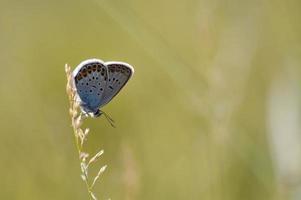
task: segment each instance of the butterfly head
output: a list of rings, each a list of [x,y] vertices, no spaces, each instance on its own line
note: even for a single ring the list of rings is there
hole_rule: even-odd
[[[95,118],[99,117],[104,113],[100,112],[102,111],[98,109],[97,111],[93,113],[93,117]]]
[[[101,116],[103,113],[105,117],[112,127],[115,127],[115,123],[113,119],[107,114],[99,109],[91,114],[92,116],[92,117],[96,118]]]

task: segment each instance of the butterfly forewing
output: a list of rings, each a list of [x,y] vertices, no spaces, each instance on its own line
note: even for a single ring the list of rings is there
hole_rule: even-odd
[[[108,79],[108,72],[107,68],[104,63],[100,60],[95,59],[91,59],[83,62],[76,68],[73,75],[77,92],[81,100],[82,104],[84,108],[87,112],[96,112],[102,103],[102,100],[104,96],[106,84]]]
[[[119,92],[124,86],[130,78],[134,72],[134,71],[133,67],[126,63],[120,62],[106,62],[105,65],[107,66],[108,72],[108,78],[104,94],[102,97],[101,103],[100,107],[106,104],[110,101],[111,101],[113,97],[117,95]]]

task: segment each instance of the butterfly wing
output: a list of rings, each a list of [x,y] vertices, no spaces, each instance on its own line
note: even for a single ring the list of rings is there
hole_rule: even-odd
[[[85,112],[91,112],[95,113],[99,108],[102,102],[104,96],[108,78],[108,69],[104,62],[100,60],[96,59],[89,59],[84,61],[77,66],[73,73],[74,81],[77,93],[81,101],[81,105]]]
[[[108,82],[107,80],[105,91],[102,97],[101,104],[100,106],[103,106],[113,99],[125,85],[134,73],[134,68],[130,65],[126,63],[122,62],[106,62],[105,65],[107,66],[108,72]]]

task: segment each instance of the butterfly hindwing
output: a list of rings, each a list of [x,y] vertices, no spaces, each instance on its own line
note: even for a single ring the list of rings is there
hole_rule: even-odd
[[[76,89],[81,101],[83,107],[86,112],[93,112],[97,111],[101,104],[103,99],[108,78],[108,71],[106,66],[101,60],[95,59],[91,59],[83,62],[75,69],[73,73]]]
[[[100,106],[102,106],[106,104],[110,101],[111,101],[113,97],[117,95],[119,92],[125,85],[129,79],[130,79],[134,72],[134,70],[132,66],[126,63],[120,62],[106,62],[105,65],[107,66],[108,72],[108,77],[104,94],[102,97]]]

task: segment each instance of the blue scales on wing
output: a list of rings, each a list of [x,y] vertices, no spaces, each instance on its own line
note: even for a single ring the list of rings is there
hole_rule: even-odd
[[[104,97],[105,92],[105,88],[107,84],[108,78],[108,72],[107,68],[104,63],[100,60],[91,60],[81,63],[76,69],[74,73],[74,80],[77,92],[81,101],[81,105],[85,112],[89,113],[90,112],[96,112],[102,104],[102,100]]]

